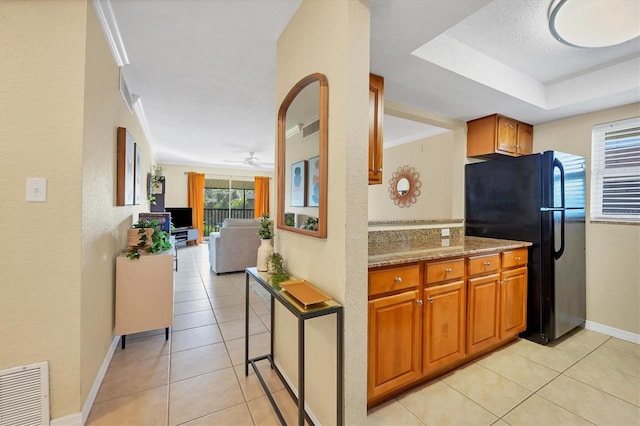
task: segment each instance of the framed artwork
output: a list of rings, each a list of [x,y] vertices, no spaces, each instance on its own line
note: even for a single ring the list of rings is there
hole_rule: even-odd
[[[135,168],[134,164],[135,158],[135,145],[133,139],[126,129],[122,127],[118,127],[117,132],[117,174],[116,197],[116,205],[121,206],[134,204],[134,187],[135,183],[134,178]]]
[[[291,190],[290,205],[293,207],[304,207],[306,199],[306,178],[307,160],[301,161],[291,165]]]
[[[320,174],[319,165],[319,156],[309,158],[308,163],[308,171],[307,206],[312,207],[319,207],[319,186]]]
[[[138,144],[134,144],[135,150],[134,148],[135,153],[134,174],[134,205],[138,205],[140,204],[142,188],[141,177],[141,151],[137,145]]]

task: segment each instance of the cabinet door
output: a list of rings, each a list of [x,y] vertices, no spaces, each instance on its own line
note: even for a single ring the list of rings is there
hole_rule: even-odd
[[[428,288],[424,290],[424,317],[423,321],[424,339],[424,357],[423,368],[424,372],[438,368],[465,356],[465,342],[464,335],[466,312],[465,286],[463,281],[457,281],[452,283]]]
[[[496,150],[511,154],[516,154],[517,136],[517,121],[503,116],[498,116],[498,124],[496,146]]]
[[[533,126],[523,123],[517,122],[517,153],[520,155],[525,155],[533,153]]]
[[[527,268],[524,267],[502,272],[501,289],[501,338],[509,337],[518,334],[526,329],[526,324],[527,276]]]
[[[421,373],[421,351],[420,344],[421,330],[420,313],[421,307],[417,302],[419,291],[415,290],[374,300],[369,302],[368,346],[368,397],[372,398],[410,382],[420,377]]]
[[[498,342],[500,338],[499,333],[500,287],[500,274],[492,274],[490,275],[469,279],[468,284],[467,343],[467,353],[471,354],[494,344]]]
[[[369,124],[369,184],[382,184],[382,169],[383,147],[383,127],[384,105],[384,78],[370,73],[369,98],[370,107]]]

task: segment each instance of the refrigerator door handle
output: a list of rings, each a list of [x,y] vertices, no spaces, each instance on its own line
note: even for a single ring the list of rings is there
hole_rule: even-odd
[[[554,257],[556,260],[560,258],[564,252],[565,248],[565,173],[564,168],[561,162],[556,158],[554,158],[553,165],[554,168],[558,168],[560,172],[560,180],[561,204],[560,215],[561,213],[560,234],[560,248],[556,251],[554,246]]]

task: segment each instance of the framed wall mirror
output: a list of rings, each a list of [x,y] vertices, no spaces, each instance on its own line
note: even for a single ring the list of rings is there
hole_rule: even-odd
[[[278,115],[277,163],[278,176],[277,213],[277,228],[289,231],[326,239],[327,225],[328,115],[328,82],[326,76],[317,72],[303,78],[291,89],[281,104]]]

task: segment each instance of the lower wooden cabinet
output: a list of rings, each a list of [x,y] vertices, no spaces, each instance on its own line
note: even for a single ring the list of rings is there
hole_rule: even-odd
[[[429,287],[424,290],[424,317],[423,321],[424,339],[424,351],[423,372],[427,372],[462,358],[465,356],[465,334],[466,302],[464,281],[457,281],[452,283]]]
[[[383,401],[399,391],[448,371],[501,345],[526,329],[527,281],[527,248],[434,261],[420,262],[369,270],[368,339],[368,402],[371,406]]]
[[[528,276],[526,267],[522,267],[517,269],[509,270],[502,272],[501,289],[501,310],[501,330],[500,334],[501,338],[517,335],[526,329],[527,306],[526,302],[527,298],[527,286]]]
[[[413,290],[390,296],[383,297],[369,302],[368,347],[368,394],[370,398],[380,395],[418,379],[421,374],[421,306],[417,303],[419,294],[418,290]]]
[[[500,274],[492,274],[475,278],[468,279],[468,307],[467,338],[467,350],[469,354],[474,353],[496,344],[500,339]]]

